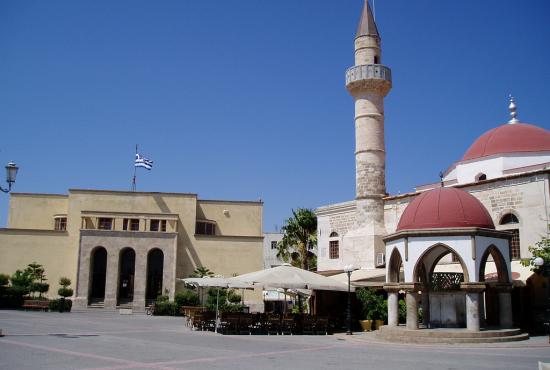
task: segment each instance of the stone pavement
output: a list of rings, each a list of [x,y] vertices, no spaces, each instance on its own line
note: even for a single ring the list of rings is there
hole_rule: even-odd
[[[424,345],[394,344],[378,341],[371,332],[348,336],[341,334],[330,336],[223,336],[208,332],[194,332],[185,327],[183,318],[153,317],[142,315],[123,316],[111,313],[71,313],[67,314],[13,311],[0,311],[0,327],[5,335],[0,340],[0,369],[87,369],[105,370],[128,369],[278,369],[364,369],[537,369],[538,361],[550,362],[550,347],[547,337],[538,337],[522,342],[479,345]]]

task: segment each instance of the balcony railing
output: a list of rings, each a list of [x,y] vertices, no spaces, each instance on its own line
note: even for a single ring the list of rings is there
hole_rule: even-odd
[[[391,69],[385,66],[377,64],[370,64],[366,65],[362,65],[350,67],[346,72],[346,87],[356,82],[373,79],[377,79],[387,81],[391,83],[392,79],[391,74]]]

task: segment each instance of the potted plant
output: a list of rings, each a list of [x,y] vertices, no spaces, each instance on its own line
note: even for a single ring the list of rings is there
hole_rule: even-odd
[[[361,304],[361,318],[359,322],[363,331],[371,331],[374,318],[375,314],[375,310],[377,299],[376,294],[373,289],[369,288],[358,288],[356,291],[356,296]]]
[[[383,326],[387,318],[387,301],[382,298],[384,297],[377,295],[377,301],[374,310],[374,330],[379,330],[381,326]]]

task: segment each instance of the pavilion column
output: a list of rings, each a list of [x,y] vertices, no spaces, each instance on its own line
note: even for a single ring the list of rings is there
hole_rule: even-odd
[[[419,328],[418,323],[418,292],[420,288],[419,283],[406,283],[401,285],[401,289],[405,290],[406,294],[406,304],[407,308],[406,325],[407,329],[412,330],[416,330]]]
[[[393,327],[398,326],[399,322],[398,292],[400,288],[398,283],[385,283],[384,288],[388,293],[388,326]]]
[[[480,331],[480,319],[479,315],[480,307],[480,294],[485,288],[485,283],[462,283],[460,288],[466,292],[466,312],[467,330],[472,331]]]
[[[512,284],[508,283],[500,283],[496,285],[498,293],[499,313],[499,323],[501,329],[508,329],[513,327],[512,305],[511,294],[512,288]]]
[[[486,326],[485,305],[485,293],[483,292],[481,293],[480,294],[479,301],[479,305],[480,327],[484,327]]]
[[[427,284],[423,284],[421,292],[422,292],[421,298],[422,304],[422,317],[423,323],[427,329],[430,327],[430,314],[429,293],[429,288]]]

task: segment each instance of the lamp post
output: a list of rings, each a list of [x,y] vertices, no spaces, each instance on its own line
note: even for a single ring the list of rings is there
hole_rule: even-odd
[[[542,274],[548,278],[550,281],[550,261],[549,263],[545,263],[544,259],[540,257],[536,257],[533,261],[533,265],[537,266]],[[546,308],[547,318],[546,316],[547,321],[545,324],[547,327],[548,332],[549,336],[549,344],[550,342],[550,284],[548,284],[548,290],[547,295],[548,295],[547,299],[548,305]]]
[[[351,277],[352,272],[355,270],[354,266],[351,264],[344,266],[344,271],[347,275],[348,279],[348,287],[347,308],[347,315],[346,319],[347,323],[347,328],[346,335],[352,335],[351,324],[351,291],[350,287]]]
[[[11,191],[12,185],[15,182],[17,174],[19,168],[17,166],[14,162],[10,162],[5,166],[6,172],[6,182],[8,183],[8,187],[9,188],[5,189],[0,186],[0,191],[5,192],[3,193],[8,193]]]

